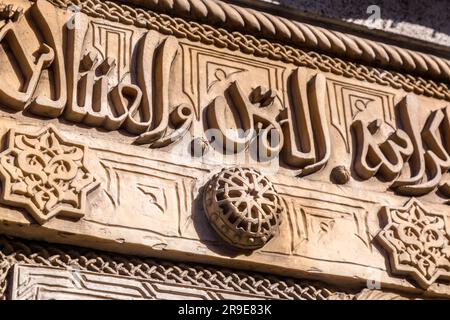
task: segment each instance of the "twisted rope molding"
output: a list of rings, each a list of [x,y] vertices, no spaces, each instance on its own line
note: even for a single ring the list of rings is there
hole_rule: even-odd
[[[350,60],[360,61],[368,65],[416,74],[432,79],[448,82],[450,78],[450,60],[423,53],[383,43],[336,31],[330,30],[251,9],[242,7],[217,0],[117,0],[123,3],[128,4],[140,5],[146,8],[176,16],[192,19],[218,26],[225,26],[231,30],[243,31],[258,36],[289,43],[307,49],[316,50]]]
[[[240,293],[253,294],[272,299],[326,300],[331,299],[352,299],[352,295],[336,292],[321,285],[295,279],[276,277],[269,275],[243,272],[198,265],[182,263],[175,264],[171,262],[152,259],[144,259],[100,252],[95,252],[85,249],[61,245],[45,244],[32,241],[27,241],[0,236],[0,300],[6,299],[5,293],[8,285],[8,270],[15,264],[29,264],[48,267],[71,268],[111,275],[119,275],[176,284],[197,286],[207,289],[220,289]]]
[[[168,16],[139,8],[135,8],[109,1],[91,0],[49,0],[56,6],[64,9],[72,5],[79,7],[80,11],[92,17],[100,18],[115,22],[119,22],[128,25],[155,30],[167,35],[173,35],[180,38],[186,38],[192,41],[229,49],[233,51],[238,50],[244,53],[260,57],[264,57],[314,69],[364,81],[375,83],[427,96],[450,101],[450,91],[447,85],[407,74],[383,70],[345,61],[312,51],[308,52],[289,46],[243,34],[236,32],[232,33],[224,29]]]

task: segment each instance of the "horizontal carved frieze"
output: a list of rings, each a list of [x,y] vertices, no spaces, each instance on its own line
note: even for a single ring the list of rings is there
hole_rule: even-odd
[[[209,45],[213,44],[221,48],[225,47],[233,51],[239,49],[243,52],[257,56],[285,62],[333,73],[347,77],[402,89],[406,91],[442,99],[450,100],[450,92],[447,83],[428,80],[408,74],[370,67],[353,62],[352,58],[345,62],[339,59],[312,51],[304,51],[296,47],[253,37],[249,35],[213,27],[209,25],[172,17],[146,10],[108,1],[96,0],[78,1],[53,1],[54,5],[76,11],[80,11],[94,17],[100,17],[107,20],[152,29],[168,35],[173,35],[179,38],[186,38],[195,42],[199,42]],[[387,63],[386,67],[392,64],[397,67],[405,53],[400,49],[399,55],[391,54],[378,56]],[[376,46],[367,54],[373,62],[375,58],[380,52],[380,46]],[[324,46],[317,46],[317,41],[308,36],[304,39],[312,39],[312,49],[319,48],[321,52]],[[449,72],[445,63],[438,63],[443,69],[445,74]],[[357,42],[367,49],[364,39]],[[404,62],[409,65],[413,60],[406,58]],[[413,61],[422,61],[420,57],[415,57]],[[317,40],[324,39],[320,32]],[[426,59],[428,55],[421,55]],[[384,48],[389,48],[384,44]]]
[[[361,287],[370,281],[416,294],[424,289],[435,295],[449,294],[446,243],[430,248],[429,242],[449,237],[445,222],[450,214],[450,121],[447,85],[367,67],[280,44],[120,4],[90,0],[72,2],[40,0],[2,6],[0,21],[0,136],[4,141],[0,156],[2,188],[0,218],[0,232],[120,252],[183,259],[293,276],[324,278]],[[414,69],[407,56],[417,62],[423,55],[409,52],[402,56],[403,68]],[[432,226],[436,212],[441,213],[431,234],[422,229]],[[434,76],[444,75],[444,69],[429,67]],[[383,215],[389,215],[390,223],[383,223]],[[442,61],[428,56],[427,63]],[[417,254],[416,245],[425,248]]]
[[[379,91],[328,78],[323,74],[280,63],[265,64],[261,61],[242,56],[230,57],[227,53],[181,41],[172,36],[165,36],[155,31],[146,31],[91,18],[79,12],[61,11],[45,0],[38,0],[25,11],[5,9],[9,13],[0,32],[0,38],[3,48],[0,57],[4,59],[3,72],[9,79],[0,85],[0,101],[4,107],[47,117],[60,117],[89,126],[100,127],[109,131],[122,129],[135,136],[134,143],[159,148],[171,145],[187,136],[197,136],[202,128],[206,144],[226,154],[254,150],[258,162],[269,162],[276,158],[281,166],[300,176],[310,175],[322,169],[329,161],[337,146],[332,145],[330,124],[342,133],[347,152],[356,154],[354,168],[359,178],[367,179],[378,174],[388,181],[393,180],[392,189],[402,195],[423,195],[438,189],[445,198],[449,196],[446,173],[450,165],[450,158],[445,136],[449,120],[444,111],[419,110],[419,101],[411,94],[395,105],[393,93]],[[18,35],[31,28],[30,19],[43,36],[31,34],[29,41],[19,41]],[[388,137],[382,138],[383,134],[377,127],[384,123],[395,131],[395,139]],[[427,117],[427,124],[408,123],[409,116],[415,117]],[[364,114],[372,113],[371,108],[380,112],[366,122]],[[356,140],[354,148],[349,148],[352,140]],[[426,132],[419,134],[422,126]],[[36,58],[32,61],[33,50]]]
[[[357,293],[337,291],[333,286],[325,283],[283,277],[269,276],[262,274],[215,268],[198,264],[174,263],[169,261],[150,259],[143,259],[131,256],[119,256],[101,252],[87,251],[81,248],[47,245],[42,243],[23,241],[17,239],[0,237],[0,300],[9,299],[19,300],[50,299],[194,299],[268,299],[301,300],[372,300],[385,299],[392,300],[414,298],[388,291],[364,289]]]
[[[172,15],[208,23],[213,25],[224,26],[231,31],[239,31],[300,47],[326,52],[327,54],[353,60],[361,61],[365,64],[379,66],[389,69],[404,71],[447,82],[450,78],[449,60],[436,56],[398,47],[394,45],[378,42],[352,35],[277,16],[217,0],[175,0],[171,1],[163,0],[157,0],[143,3],[136,0],[122,0],[124,6],[116,5],[112,2],[95,0],[76,0],[72,2],[68,0],[53,0],[54,4],[63,5],[70,3],[80,6],[86,5],[93,14],[98,13],[99,9],[107,8],[110,16],[128,25],[132,20],[134,16],[127,11],[135,5],[157,11],[161,11]]]

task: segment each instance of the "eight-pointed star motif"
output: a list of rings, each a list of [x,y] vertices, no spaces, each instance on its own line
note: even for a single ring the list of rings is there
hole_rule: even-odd
[[[82,145],[66,141],[60,136],[54,127],[50,125],[34,135],[23,133],[19,133],[12,129],[8,132],[7,149],[0,154],[0,178],[2,182],[2,191],[0,197],[0,201],[8,205],[26,209],[38,223],[42,224],[49,220],[57,215],[73,218],[80,218],[84,215],[87,193],[95,188],[99,183],[95,177],[89,172],[84,163],[86,147]]]
[[[378,239],[384,247],[389,253],[392,271],[394,273],[411,275],[417,282],[420,286],[426,289],[440,277],[450,279],[450,237],[447,222],[448,217],[444,214],[434,213],[424,207],[417,199],[414,198],[406,203],[404,207],[384,207],[382,213],[387,221],[386,226],[382,229],[378,235]]]

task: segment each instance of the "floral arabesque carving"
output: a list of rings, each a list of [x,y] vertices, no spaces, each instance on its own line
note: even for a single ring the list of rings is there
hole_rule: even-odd
[[[57,215],[73,218],[79,218],[84,215],[86,200],[86,194],[98,185],[96,178],[89,172],[84,163],[85,146],[65,141],[51,125],[35,135],[19,133],[12,128],[9,132],[7,149],[0,154],[0,177],[2,181],[2,190],[0,201],[11,206],[25,208],[38,223],[42,224]]]
[[[384,207],[382,213],[385,217],[387,221],[386,225],[381,231],[378,236],[379,241],[389,253],[391,263],[392,273],[407,274],[413,277],[421,287],[426,288],[436,281],[439,277],[446,278],[450,278],[450,236],[447,227],[447,221],[448,217],[444,214],[434,213],[428,210],[417,200],[413,198],[403,207],[398,208]]]
[[[236,167],[224,169],[209,182],[204,193],[204,209],[211,224],[218,234],[231,245],[245,249],[254,249],[262,247],[277,233],[281,222],[283,210],[280,199],[270,181],[258,171],[254,169]]]

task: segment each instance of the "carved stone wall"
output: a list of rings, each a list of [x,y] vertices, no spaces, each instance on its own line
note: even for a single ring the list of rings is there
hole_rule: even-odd
[[[111,264],[120,265],[122,254],[215,265],[210,274],[221,275],[217,266],[236,269],[228,273],[232,279],[242,270],[265,273],[264,281],[273,276],[290,279],[272,281],[283,288],[278,293],[227,288],[227,275],[212,286],[154,278],[152,268],[161,268],[163,262],[146,262],[144,274],[135,274],[133,257],[122,258],[127,268],[112,269],[99,255],[72,248],[77,270],[73,271],[65,256],[60,263],[38,250],[37,257],[18,240],[2,238],[2,289],[12,299],[93,298],[146,298],[193,297],[209,299],[254,297],[307,299],[338,297],[327,286],[338,288],[340,298],[383,298],[404,296],[426,298],[450,296],[449,206],[450,202],[450,89],[450,63],[446,58],[396,46],[214,0],[134,1],[64,0],[8,1],[0,6],[0,135],[3,144],[0,153],[0,234],[108,251]],[[292,292],[296,279],[322,282],[307,295]],[[102,267],[83,267],[91,254]],[[371,285],[382,289],[381,293],[362,289]],[[179,265],[173,264],[171,269],[190,270]],[[106,291],[93,283],[110,287]],[[58,294],[50,286],[61,288]]]
[[[0,241],[0,299],[30,300],[43,299],[193,299],[197,300],[234,299],[343,300],[410,299],[414,296],[404,296],[397,293],[365,289],[353,292],[343,292],[323,283],[274,276],[267,274],[259,274],[185,263],[178,264],[167,261],[125,256],[100,252],[95,252],[80,248],[52,245],[2,237]]]

